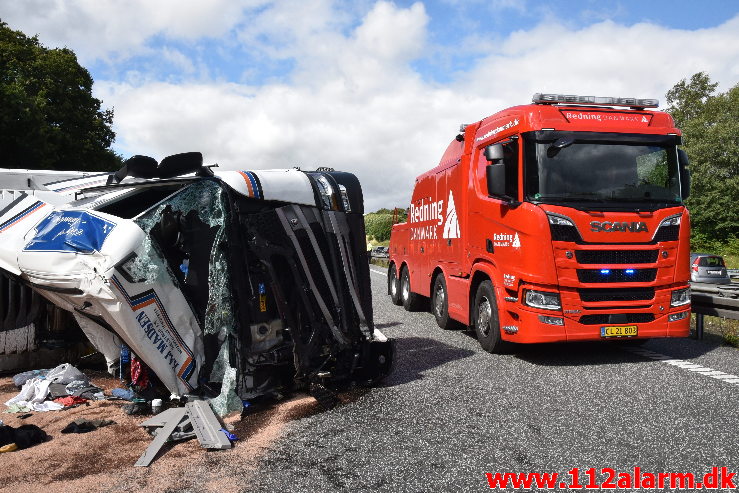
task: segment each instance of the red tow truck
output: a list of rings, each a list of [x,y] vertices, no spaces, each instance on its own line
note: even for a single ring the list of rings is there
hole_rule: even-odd
[[[535,94],[531,104],[511,107],[470,125],[463,125],[436,167],[416,178],[407,222],[392,227],[387,290],[394,303],[414,311],[430,298],[431,309],[440,328],[474,327],[481,346],[489,352],[500,352],[508,342],[527,343],[612,339],[634,339],[688,336],[690,323],[689,214],[683,202],[689,196],[690,180],[687,156],[680,148],[681,134],[668,113],[656,111],[658,100],[549,94]]]

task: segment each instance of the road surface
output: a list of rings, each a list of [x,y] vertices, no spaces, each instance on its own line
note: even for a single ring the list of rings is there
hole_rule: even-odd
[[[389,302],[384,269],[371,265],[376,326],[397,342],[396,369],[382,386],[357,393],[354,400],[332,410],[295,420],[259,463],[257,471],[244,486],[247,491],[293,492],[326,491],[489,491],[487,473],[559,473],[557,484],[572,482],[568,472],[578,467],[581,483],[587,483],[586,469],[595,468],[598,484],[607,479],[600,469],[633,473],[635,466],[648,473],[695,473],[699,480],[715,466],[726,466],[728,471],[739,472],[739,352],[714,338],[698,341],[687,339],[653,340],[639,347],[616,342],[520,346],[513,355],[491,355],[482,350],[471,332],[440,330],[428,312],[409,313]]]

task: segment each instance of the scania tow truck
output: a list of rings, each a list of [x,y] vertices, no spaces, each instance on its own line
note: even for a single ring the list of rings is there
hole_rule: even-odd
[[[658,100],[536,93],[531,104],[508,108],[473,124],[463,125],[444,153],[438,166],[416,178],[407,222],[392,227],[387,290],[394,303],[414,311],[427,299],[440,328],[474,327],[481,346],[489,352],[500,352],[509,342],[528,343],[612,339],[634,339],[688,336],[690,319],[689,259],[689,214],[683,202],[689,196],[690,178],[687,156],[679,147],[682,135],[669,114],[655,110]]]

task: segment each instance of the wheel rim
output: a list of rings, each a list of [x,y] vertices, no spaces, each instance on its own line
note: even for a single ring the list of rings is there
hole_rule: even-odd
[[[410,290],[409,285],[409,277],[406,275],[402,277],[401,281],[402,285],[401,289],[401,293],[403,300],[407,300],[408,299]]]
[[[398,292],[396,273],[395,269],[393,269],[392,271],[391,269],[390,280],[390,290],[392,298],[397,296],[397,290]]]
[[[487,336],[490,331],[490,321],[492,317],[492,312],[491,305],[489,301],[486,297],[482,297],[478,307],[477,325],[478,329],[483,336]]]
[[[434,305],[436,317],[441,319],[444,315],[445,291],[442,285],[438,284],[435,291],[435,301]]]

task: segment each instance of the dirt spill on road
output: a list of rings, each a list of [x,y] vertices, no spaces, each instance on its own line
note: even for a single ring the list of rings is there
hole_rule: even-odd
[[[22,421],[15,414],[0,413],[0,418],[8,425],[16,427],[25,424],[36,424],[53,437],[49,442],[0,456],[0,491],[49,493],[54,489],[66,491],[191,491],[238,492],[246,488],[261,458],[285,432],[289,423],[314,415],[322,410],[314,398],[302,395],[281,402],[271,407],[241,418],[238,413],[227,416],[224,421],[239,439],[234,448],[226,451],[206,451],[194,440],[165,446],[153,464],[146,469],[132,466],[152,441],[152,437],[139,425],[146,417],[125,415],[121,408],[123,402],[101,401],[63,411],[36,413]],[[116,424],[83,434],[61,434],[61,429],[77,418],[98,419],[113,419]],[[9,377],[0,378],[0,407],[18,392]],[[108,391],[120,383],[103,373],[89,372],[92,382]],[[357,399],[363,392],[357,391],[341,395],[343,404]]]

